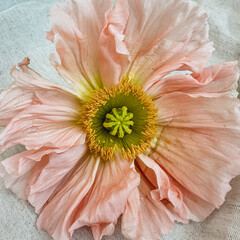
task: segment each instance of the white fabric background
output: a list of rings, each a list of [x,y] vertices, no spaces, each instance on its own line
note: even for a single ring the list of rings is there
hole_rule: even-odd
[[[6,88],[12,81],[9,74],[11,66],[21,61],[24,57],[28,56],[31,60],[31,67],[48,79],[61,84],[65,84],[48,61],[48,55],[53,49],[52,44],[45,39],[45,33],[49,28],[47,13],[56,0],[38,0],[33,1],[23,0],[0,0],[0,88]],[[187,225],[176,224],[172,232],[162,238],[166,240],[236,240],[240,239],[240,176],[232,181],[232,190],[227,196],[226,201],[220,209],[215,211],[202,223],[191,223]],[[210,34],[210,39],[214,41],[216,50],[209,64],[214,64],[219,62],[235,60],[240,60],[240,0],[194,0],[209,14]],[[2,180],[0,180],[0,240],[46,240],[50,239],[46,232],[36,229],[35,225],[36,215],[33,208],[23,201],[15,197],[9,190],[5,189]],[[92,239],[91,231],[86,227],[75,231],[73,239],[87,240]],[[103,238],[114,240],[127,239],[122,236],[119,224],[114,235],[109,237]],[[14,153],[21,151],[22,147],[15,147],[0,155],[1,160]]]

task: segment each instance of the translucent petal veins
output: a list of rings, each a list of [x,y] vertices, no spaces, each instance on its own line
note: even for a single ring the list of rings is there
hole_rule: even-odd
[[[121,152],[123,158],[126,158],[132,160],[139,154],[144,152],[150,144],[151,140],[156,136],[156,123],[155,119],[157,114],[157,110],[154,105],[150,97],[142,90],[140,86],[136,86],[132,81],[125,79],[116,87],[113,87],[109,89],[105,88],[94,92],[94,96],[83,106],[80,122],[83,126],[87,134],[86,140],[90,150],[95,156],[100,158],[105,161],[114,159],[114,152]]]

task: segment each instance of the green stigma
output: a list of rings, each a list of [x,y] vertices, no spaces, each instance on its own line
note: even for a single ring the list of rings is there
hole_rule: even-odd
[[[134,125],[134,122],[130,120],[133,118],[133,114],[128,112],[127,110],[128,110],[126,106],[121,107],[123,108],[113,108],[111,112],[106,114],[105,120],[103,124],[104,127],[109,130],[111,135],[116,136],[117,134],[119,138],[123,138],[125,134],[131,134],[132,132],[131,128],[129,127]]]

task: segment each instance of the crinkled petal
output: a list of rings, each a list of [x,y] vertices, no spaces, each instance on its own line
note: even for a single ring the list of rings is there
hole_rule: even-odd
[[[11,71],[11,76],[15,79],[14,85],[22,89],[26,93],[30,92],[34,94],[33,104],[43,104],[53,106],[62,106],[78,110],[80,109],[82,102],[75,93],[64,87],[55,84],[47,80],[33,70],[29,67],[30,61],[27,57],[22,62],[18,64],[22,71],[17,70],[14,66]]]
[[[71,84],[76,90],[82,99],[86,99],[92,91],[97,89],[102,86],[99,70],[98,51],[98,39],[104,23],[104,14],[111,6],[111,0],[90,0],[88,1],[70,1],[62,3],[59,3],[51,9],[50,13],[51,19],[51,31],[47,34],[47,38],[55,44],[56,49],[56,53],[53,53],[49,58],[61,76]]]
[[[216,65],[203,69],[199,74],[185,75],[178,75],[164,78],[159,80],[153,84],[149,83],[149,82],[144,85],[144,90],[150,95],[154,98],[158,98],[165,94],[167,94],[178,91],[182,92],[191,93],[198,93],[204,95],[212,93],[222,93],[229,92],[235,89],[236,92],[236,87],[235,83],[236,83],[239,77],[239,70],[237,65],[237,61],[232,62],[227,62]]]
[[[129,66],[130,60],[129,53],[123,41],[124,39],[124,32],[128,19],[129,13],[128,8],[128,4],[127,0],[119,0],[115,5],[112,11],[107,11],[105,18],[105,23],[102,31],[99,38],[99,47],[100,67],[100,71],[103,83],[106,87],[110,87],[114,85],[117,85],[122,78]]]
[[[129,0],[129,19],[125,33],[125,41],[131,57],[132,61],[129,73],[134,80],[139,83],[149,82],[153,83],[169,73],[176,70],[188,70],[199,73],[203,67],[204,68],[210,56],[213,49],[212,45],[208,40],[208,32],[207,15],[201,12],[199,7],[193,1],[173,0],[166,1],[150,0]]]
[[[176,220],[183,222],[188,222],[187,218],[188,216],[188,209],[183,201],[183,197],[181,191],[174,185],[169,177],[165,172],[155,161],[143,154],[138,156],[135,162],[135,166],[141,177],[141,181],[139,187],[130,196],[122,218],[122,231],[125,236],[132,239],[146,239],[144,240],[153,239],[158,240],[162,235],[167,233],[172,229],[173,223]]]
[[[103,162],[90,156],[81,160],[77,169],[63,187],[44,208],[40,214],[37,224],[39,228],[45,229],[55,239],[70,239],[74,230],[85,225],[92,226],[95,239],[97,239],[104,234],[109,234],[113,229],[113,225],[115,225],[119,216],[123,213],[127,199],[132,191],[136,188],[139,183],[139,176],[130,165],[132,164],[126,160],[118,158],[114,161]]]
[[[44,104],[54,106],[62,106],[78,110],[80,109],[81,105],[80,99],[73,93],[64,87],[58,86],[48,81],[35,72],[30,68],[28,66],[30,62],[29,58],[25,58],[18,66],[21,67],[22,71],[17,70],[14,66],[11,71],[11,75],[15,80],[9,89],[4,90],[0,92],[0,126],[6,126],[12,118],[13,118],[22,111],[32,105],[40,104]]]
[[[177,187],[182,194],[182,196],[184,207],[187,213],[187,219],[193,220],[196,221],[203,221],[206,217],[210,215],[215,208],[216,208],[215,205],[204,200],[203,199],[192,192],[185,188],[178,182],[172,177],[169,174],[168,176],[172,184]]]
[[[166,207],[163,202],[153,200],[150,194],[149,187],[142,181],[140,184],[139,189],[137,189],[131,194],[129,198],[124,212],[122,218],[122,223],[121,225],[122,229],[122,233],[128,238],[135,240],[139,239],[144,240],[159,240],[162,235],[168,233],[172,229],[175,218],[172,214]]]
[[[75,220],[75,215],[77,211],[77,208],[84,198],[92,186],[94,182],[97,172],[99,166],[100,160],[90,156],[80,159],[79,165],[77,169],[63,187],[45,207],[44,207],[39,216],[37,223],[38,228],[45,229],[53,238],[59,240],[64,239],[70,239],[73,232],[68,232],[70,227]]]
[[[239,100],[231,97],[227,95],[211,95],[207,97],[203,96],[199,94],[190,94],[179,92],[174,92],[176,93],[167,94],[158,99],[154,102],[156,106],[159,110],[157,120],[159,125],[168,127],[181,128],[202,129],[217,130],[216,135],[225,132],[233,135],[235,132],[235,136],[238,137],[239,130],[240,126],[240,115],[239,108],[240,104]]]
[[[111,223],[110,224],[102,223],[104,224],[99,224],[95,226],[92,226],[91,228],[93,236],[95,240],[101,240],[103,236],[108,235],[112,235],[114,232],[115,228],[115,224]]]
[[[163,126],[162,132],[160,133],[156,147],[150,156],[162,167],[179,183],[185,188],[207,202],[217,207],[221,205],[225,199],[226,194],[231,188],[229,184],[231,179],[240,173],[240,163],[239,159],[240,153],[240,108],[239,100],[225,95],[206,97],[199,96],[198,94],[172,93],[159,98],[155,103],[159,110],[158,123]]]
[[[99,226],[97,231],[101,231],[99,235],[103,235],[106,230],[107,229],[103,228],[104,224],[116,224],[119,217],[123,212],[128,198],[131,192],[138,186],[139,182],[139,175],[135,171],[133,167],[129,161],[116,156],[115,160],[100,164],[96,178],[94,183],[91,189],[86,196],[83,202],[81,207],[78,211],[76,215],[76,220],[73,224],[70,229],[71,232],[80,227],[86,225],[95,226]],[[106,233],[109,234],[109,227],[113,228],[109,226]]]
[[[64,183],[69,176],[74,167],[86,152],[88,147],[84,144],[85,145],[76,146],[63,153],[53,153],[48,155],[45,160],[46,164],[45,163],[42,169],[41,169],[38,164],[34,167],[31,174],[28,179],[27,198],[31,205],[35,207],[35,212],[39,213],[41,209],[48,200],[50,196],[60,188]]]
[[[43,156],[49,153],[57,151],[56,149],[52,149],[42,148],[38,150],[30,150],[19,153],[12,156],[0,162],[0,175],[3,179],[6,187],[11,189],[19,198],[26,199],[26,194],[27,180],[32,170],[36,164],[40,161]]]
[[[141,177],[145,179],[148,184],[150,193],[153,200],[157,201],[161,201],[175,217],[177,221],[187,223],[189,219],[197,221],[200,221],[206,218],[216,207],[212,204],[207,202],[190,191],[185,188],[172,177],[165,172],[155,161],[148,157],[143,155],[138,156],[142,161],[136,160],[137,168],[141,174]]]
[[[192,76],[197,79],[199,83],[204,83],[202,87],[194,89],[194,92],[199,93],[225,93],[225,92],[233,96],[237,90],[237,82],[239,78],[239,74],[238,61],[235,61],[231,62],[227,62],[205,68],[200,74],[196,75],[196,74]]]
[[[78,112],[70,108],[57,106],[33,105],[21,112],[11,120],[4,130],[0,133],[0,146],[2,150],[4,150],[9,147],[21,143],[19,144],[25,145],[27,149],[38,149],[44,146],[52,148],[61,148],[66,150],[75,145],[83,144],[85,141],[85,134],[80,126],[76,124],[79,114]]]
[[[22,62],[18,64],[22,71],[16,69],[14,66],[11,71],[11,75],[15,81],[12,85],[12,88],[5,90],[0,108],[1,115],[0,119],[7,124],[6,128],[0,133],[0,147],[1,151],[5,150],[6,148],[20,143],[26,146],[28,150],[31,149],[39,149],[44,146],[46,147],[53,148],[57,147],[67,149],[75,145],[84,143],[85,135],[79,125],[77,124],[82,103],[76,95],[66,88],[59,86],[48,81],[42,77],[28,66],[31,61],[26,57]]]
[[[0,92],[0,126],[4,127],[5,126],[6,126],[11,119],[20,112],[24,109],[31,105],[33,97],[33,93],[24,93],[24,90],[23,90],[19,88],[10,88]]]
[[[136,160],[137,168],[140,172],[141,173],[141,177],[145,179],[150,186],[149,187],[151,196],[153,200],[158,201],[167,200],[172,205],[174,212],[178,214],[178,215],[183,221],[187,219],[187,215],[185,207],[183,203],[183,200],[181,191],[175,186],[171,183],[168,176],[164,171],[155,161],[148,157],[143,154],[142,154],[140,155],[139,156],[139,160]]]

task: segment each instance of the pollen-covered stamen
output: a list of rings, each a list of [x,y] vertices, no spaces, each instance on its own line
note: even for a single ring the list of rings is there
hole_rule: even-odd
[[[121,108],[113,108],[111,112],[107,114],[106,115],[105,122],[104,120],[103,126],[110,131],[110,134],[114,136],[117,135],[118,135],[119,138],[123,138],[125,134],[131,134],[132,132],[131,128],[129,127],[134,125],[134,122],[130,120],[133,118],[133,114],[132,113],[128,113],[126,105]]]

